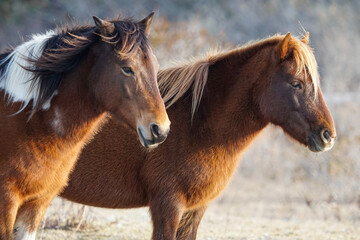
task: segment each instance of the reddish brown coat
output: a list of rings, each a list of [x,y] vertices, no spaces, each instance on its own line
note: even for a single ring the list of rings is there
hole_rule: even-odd
[[[270,123],[278,124],[291,136],[314,151],[321,151],[331,148],[336,135],[333,121],[324,101],[318,84],[316,63],[305,37],[302,41],[289,35],[277,36],[234,50],[218,54],[180,66],[160,71],[159,82],[165,100],[171,107],[167,110],[172,123],[171,132],[166,142],[153,151],[147,152],[140,147],[131,134],[122,134],[126,130],[112,119],[83,151],[70,179],[69,184],[61,196],[73,201],[94,206],[112,208],[129,208],[150,206],[153,224],[153,240],[195,239],[198,225],[209,202],[218,196],[227,184],[235,169],[240,155],[260,132]]]

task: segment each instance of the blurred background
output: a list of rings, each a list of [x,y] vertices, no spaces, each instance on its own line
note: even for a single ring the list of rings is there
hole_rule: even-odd
[[[190,0],[143,0],[71,0],[0,0],[0,47],[16,46],[33,33],[40,33],[57,26],[73,22],[91,23],[93,14],[106,19],[120,14],[125,17],[132,16],[140,20],[151,11],[155,11],[150,37],[161,66],[168,67],[176,60],[186,59],[203,54],[212,47],[233,47],[278,33],[300,35],[306,30],[310,32],[310,44],[314,49],[321,77],[321,85],[327,103],[334,118],[338,133],[337,142],[330,152],[314,154],[286,137],[281,129],[271,126],[266,129],[245,154],[232,181],[220,197],[213,202],[200,225],[198,239],[360,239],[360,51],[360,0],[321,0],[317,1],[303,0],[251,0],[246,1],[234,0],[229,1],[211,0],[194,1]],[[151,232],[150,218],[147,209],[121,210],[106,210],[73,204],[57,198],[49,209],[39,231],[38,239],[145,239],[149,239]]]

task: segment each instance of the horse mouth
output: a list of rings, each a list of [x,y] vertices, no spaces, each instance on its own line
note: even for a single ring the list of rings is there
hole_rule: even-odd
[[[152,149],[156,148],[159,144],[160,143],[156,143],[153,139],[150,140],[146,138],[145,137],[143,133],[143,130],[139,127],[137,130],[141,144],[146,148],[148,149]]]

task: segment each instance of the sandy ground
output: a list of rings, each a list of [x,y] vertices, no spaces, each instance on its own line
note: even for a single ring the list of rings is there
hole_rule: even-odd
[[[246,179],[237,174],[231,184],[220,197],[210,205],[199,227],[198,239],[203,240],[227,239],[246,240],[288,240],[292,239],[297,240],[360,239],[360,208],[356,203],[347,204],[337,204],[330,199],[322,200],[316,197],[311,200],[304,196],[304,188],[302,184],[295,184],[286,187],[277,185],[273,182],[262,182]],[[53,239],[116,239],[123,240],[150,239],[152,230],[150,217],[147,208],[123,210],[113,210],[89,207],[84,207],[57,198],[48,210],[43,223],[43,228],[38,231],[38,239],[48,240]],[[316,187],[312,186],[305,190],[313,191]]]

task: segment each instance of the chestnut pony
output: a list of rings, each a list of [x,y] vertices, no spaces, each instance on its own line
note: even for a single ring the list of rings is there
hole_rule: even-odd
[[[81,149],[107,117],[109,113],[126,124],[129,129],[121,134],[136,138],[132,133],[137,131],[143,146],[154,147],[165,139],[168,132],[170,123],[157,84],[158,63],[150,47],[147,37],[148,30],[153,14],[141,21],[127,20],[107,21],[94,17],[96,26],[82,26],[54,31],[50,31],[43,35],[34,35],[31,40],[0,56],[0,240],[10,240],[14,229],[15,239],[35,239],[36,230],[43,215],[50,202],[64,187]],[[118,145],[120,151],[125,148]]]
[[[333,120],[324,101],[320,88],[316,61],[308,44],[308,34],[301,40],[288,34],[284,36],[276,36],[230,51],[212,55],[185,65],[160,71],[158,81],[164,99],[170,107],[168,113],[172,123],[172,131],[166,142],[151,152],[143,151],[130,134],[124,135],[124,127],[110,120],[89,145],[85,147],[65,189],[61,196],[72,201],[93,206],[112,208],[129,208],[150,206],[153,224],[153,240],[195,239],[198,226],[208,204],[213,199],[218,196],[228,182],[239,160],[239,156],[259,133],[270,123],[280,126],[286,133],[311,150],[316,152],[328,150],[332,147],[336,136]],[[121,151],[120,147],[125,147],[126,151]]]

